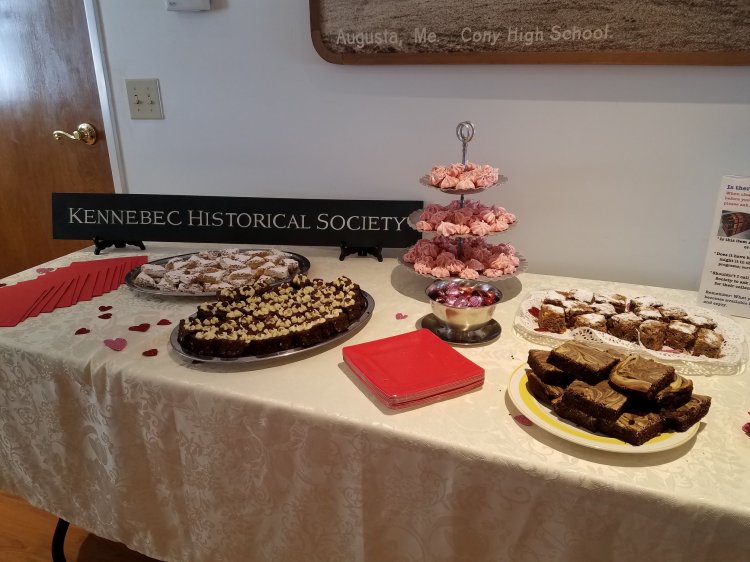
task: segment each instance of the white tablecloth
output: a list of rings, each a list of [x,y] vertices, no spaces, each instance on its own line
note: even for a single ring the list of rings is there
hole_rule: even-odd
[[[195,364],[182,360],[169,348],[169,334],[179,320],[193,312],[198,300],[144,296],[124,286],[115,292],[29,320],[14,328],[0,328],[0,487],[101,536],[119,541],[155,558],[172,560],[387,561],[621,561],[746,561],[750,555],[750,441],[740,428],[750,417],[748,374],[694,379],[696,392],[713,396],[713,405],[697,438],[675,450],[645,455],[608,454],[569,443],[536,428],[519,425],[506,392],[507,380],[533,346],[513,333],[512,321],[522,296],[535,289],[574,287],[617,290],[628,295],[649,294],[674,302],[695,303],[694,292],[527,274],[500,284],[507,297],[494,314],[504,331],[497,343],[459,350],[487,370],[483,388],[446,401],[406,411],[390,411],[374,401],[342,361],[341,345],[301,360],[260,367]],[[358,343],[409,331],[430,310],[422,291],[429,282],[387,258],[384,262],[353,256],[340,263],[336,248],[295,248],[312,260],[311,275],[330,279],[345,273],[373,295],[376,305],[370,324],[345,343]],[[194,250],[192,245],[148,244],[149,260]],[[97,259],[89,252],[78,252],[45,265],[58,266],[80,259]],[[104,338],[126,337],[128,346],[118,353],[103,345]],[[112,319],[98,319],[100,305],[112,306]],[[151,323],[146,333],[128,331],[129,325]],[[32,269],[4,281],[36,277]],[[162,317],[174,322],[170,327],[155,325]],[[156,357],[143,357],[143,350],[158,349]],[[81,326],[92,330],[88,335],[74,335]],[[123,250],[100,257],[144,252]],[[749,332],[750,320],[735,319]]]

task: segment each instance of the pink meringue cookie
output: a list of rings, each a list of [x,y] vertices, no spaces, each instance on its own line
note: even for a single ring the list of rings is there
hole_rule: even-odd
[[[438,223],[445,221],[451,222],[448,219],[451,214],[449,211],[443,210],[438,211],[434,212],[430,220],[431,222],[440,224]]]
[[[448,175],[447,174],[438,186],[442,189],[450,189],[455,188],[459,181],[457,178]]]
[[[464,208],[453,211],[452,216],[453,221],[455,224],[466,225],[468,224],[473,215],[473,210]]]
[[[459,235],[467,235],[471,233],[471,231],[468,225],[460,224],[456,226],[456,234]]]
[[[459,277],[466,279],[476,279],[479,277],[479,273],[475,270],[467,267],[468,268],[466,268],[460,272]]]
[[[506,222],[510,224],[515,223],[517,219],[516,218],[515,214],[507,212],[502,215],[503,219]]]
[[[490,278],[494,278],[499,277],[505,274],[502,270],[501,270],[490,268],[483,270],[483,275]]]
[[[500,270],[506,272],[510,272],[515,269],[515,265],[512,261],[510,257],[506,255],[500,255],[490,262],[490,269],[495,269]]]
[[[422,220],[418,222],[417,222],[415,226],[417,230],[422,231],[431,231],[433,230],[433,226],[428,221]]]
[[[466,268],[475,270],[477,271],[481,271],[485,269],[485,268],[484,264],[479,261],[475,259],[470,259],[465,262]]]
[[[434,213],[435,212],[443,209],[441,205],[435,204],[430,204],[425,207],[424,212],[430,213]]]
[[[465,166],[465,169],[469,171],[475,170],[477,167],[477,165],[469,161],[468,160]]]
[[[471,180],[465,179],[460,181],[456,184],[455,189],[460,190],[468,190],[475,189],[475,184]]]
[[[442,166],[434,166],[429,175],[428,182],[434,186],[438,186],[445,177],[447,172],[446,168]]]
[[[447,252],[441,252],[435,259],[435,266],[446,267],[456,259],[454,254]]]
[[[414,263],[417,259],[419,257],[418,252],[416,248],[416,246],[415,246],[411,248],[403,255],[403,261],[407,263]]]
[[[431,270],[431,274],[435,277],[442,278],[451,276],[450,275],[450,273],[447,268],[438,266],[436,266]]]
[[[433,216],[435,211],[427,210],[423,210],[418,219],[420,221],[430,221]]]
[[[451,236],[457,234],[457,227],[455,224],[448,222],[442,222],[436,229],[437,232],[444,236]]]
[[[430,244],[423,246],[420,250],[419,257],[430,257],[435,258],[439,254],[440,250],[435,244],[430,243]]]
[[[485,236],[491,233],[491,227],[487,223],[482,220],[476,220],[471,223],[470,227],[471,233],[477,236]]]
[[[457,177],[465,171],[465,166],[460,163],[454,163],[447,167],[447,172],[450,176]]]
[[[502,221],[496,221],[491,227],[492,232],[501,232],[506,230],[510,227],[509,226],[506,222]]]
[[[488,208],[484,208],[478,213],[481,219],[486,223],[490,225],[494,223],[496,219],[496,215],[492,210]]]
[[[429,265],[418,260],[414,265],[414,270],[418,273],[427,275],[431,274],[433,268],[432,265]]]
[[[453,274],[457,274],[464,270],[466,266],[461,260],[455,259],[446,266],[449,272]]]

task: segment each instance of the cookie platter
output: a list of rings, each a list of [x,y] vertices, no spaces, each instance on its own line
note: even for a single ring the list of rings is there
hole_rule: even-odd
[[[715,358],[702,355],[692,355],[689,350],[671,348],[665,345],[659,350],[650,349],[641,343],[639,334],[637,341],[629,341],[590,327],[568,327],[562,334],[540,329],[538,317],[540,308],[549,290],[533,292],[521,302],[514,319],[514,329],[517,334],[530,342],[551,347],[558,345],[567,340],[581,341],[603,349],[612,349],[636,354],[665,363],[673,365],[680,373],[687,375],[732,375],[742,372],[747,361],[748,348],[744,332],[740,326],[731,319],[715,311],[703,307],[665,302],[659,303],[664,307],[672,307],[684,310],[687,315],[709,319],[716,326],[713,330],[723,338],[719,355]]]
[[[373,297],[365,291],[360,291],[365,299],[366,305],[360,317],[351,323],[345,331],[338,333],[331,337],[312,346],[291,348],[286,350],[262,355],[252,355],[229,358],[199,355],[185,348],[179,341],[179,326],[174,328],[170,336],[170,344],[177,354],[188,360],[206,363],[224,363],[253,364],[258,365],[284,358],[297,358],[301,359],[309,354],[347,339],[362,329],[370,319],[374,310],[375,303]]]
[[[310,262],[305,256],[295,253],[262,248],[255,248],[243,250],[225,250],[187,253],[155,260],[131,270],[125,277],[125,283],[133,290],[145,294],[161,296],[196,297],[208,297],[215,296],[218,289],[211,289],[211,284],[205,281],[199,288],[198,283],[179,283],[180,271],[194,278],[200,274],[199,267],[204,269],[207,281],[213,281],[215,277],[220,281],[226,277],[237,277],[236,286],[249,283],[258,283],[259,286],[270,285],[286,281],[298,273],[306,273],[310,267]],[[273,276],[264,274],[261,270],[271,260],[263,259],[256,259],[256,265],[234,259],[237,257],[248,262],[256,258],[268,258],[270,255],[275,262],[272,266],[279,267],[272,272]],[[153,277],[154,286],[146,286],[138,277],[151,271],[161,272],[162,277]],[[175,271],[178,283],[165,284],[161,280],[168,271]],[[226,259],[220,264],[227,266],[224,270],[214,262],[220,262],[222,258]],[[227,252],[227,256],[214,257],[217,252]],[[281,269],[286,266],[286,273]],[[182,284],[183,290],[178,289]]]

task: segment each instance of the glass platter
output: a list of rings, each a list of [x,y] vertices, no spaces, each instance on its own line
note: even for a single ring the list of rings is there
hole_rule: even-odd
[[[150,295],[188,297],[208,297],[217,295],[215,291],[208,291],[192,293],[190,292],[162,290],[153,288],[143,287],[135,284],[135,279],[141,270],[141,265],[128,272],[125,278],[125,283],[133,290]],[[299,273],[306,273],[310,267],[310,261],[305,257],[299,254],[285,251],[284,253],[297,261],[299,265]],[[164,265],[169,261],[176,258],[189,258],[199,252],[190,253],[167,257],[149,262],[143,265]],[[267,248],[251,248],[247,251],[256,250],[264,250]],[[290,280],[290,278],[278,280],[278,283]]]
[[[509,224],[507,230],[496,232],[491,232],[486,235],[464,234],[456,234],[444,237],[448,238],[467,238],[465,239],[484,238],[504,234],[513,228],[518,223],[516,222]],[[416,224],[424,210],[423,209],[419,209],[410,214],[407,219],[407,224],[416,231],[423,234],[440,235],[436,230],[428,231],[420,230],[416,228]]]
[[[715,321],[717,325],[716,331],[723,336],[722,357],[712,358],[671,351],[657,351],[646,348],[638,342],[631,342],[620,339],[610,334],[597,331],[590,328],[581,328],[569,329],[561,334],[539,330],[537,320],[532,313],[532,309],[539,309],[547,290],[531,292],[520,304],[514,319],[514,330],[521,337],[533,343],[551,347],[555,347],[569,340],[582,341],[590,345],[606,349],[614,349],[628,353],[635,353],[654,360],[672,365],[681,375],[690,376],[734,375],[744,371],[748,355],[748,347],[743,329],[734,320],[713,310],[693,305],[679,304],[663,301],[664,305],[680,307],[690,314],[708,317]]]
[[[529,392],[526,386],[527,376],[526,372],[527,364],[522,364],[512,373],[508,386],[508,393],[511,400],[518,410],[522,413],[538,427],[545,431],[570,442],[586,447],[603,451],[631,454],[640,454],[664,451],[675,448],[688,442],[697,434],[703,422],[696,423],[685,432],[664,432],[638,447],[615,438],[592,432],[554,414],[549,407],[537,401],[535,397]]]
[[[508,179],[506,176],[500,175],[497,182],[490,186],[478,188],[462,190],[452,189],[444,189],[430,184],[428,180],[429,177],[428,173],[420,178],[420,183],[425,186],[442,192],[451,195],[468,195],[477,194],[493,187],[507,183]]]
[[[324,341],[309,347],[299,347],[278,352],[259,356],[246,356],[231,358],[226,358],[197,355],[186,349],[179,343],[178,338],[179,325],[174,328],[170,337],[170,344],[179,355],[188,360],[211,363],[245,363],[260,364],[282,358],[292,358],[296,355],[306,355],[310,352],[336,343],[356,333],[363,328],[371,318],[375,305],[373,297],[369,293],[361,291],[366,300],[366,307],[362,315],[344,331]]]
[[[480,275],[477,279],[472,279],[474,280],[488,282],[494,282],[501,281],[515,277],[526,270],[528,264],[526,259],[521,254],[516,254],[520,261],[519,265],[513,273],[508,274],[496,277],[488,277]],[[404,254],[399,255],[397,259],[399,263],[417,275],[432,279],[444,279],[432,275],[424,274],[414,271],[414,264],[408,263],[403,260],[403,256],[406,252],[402,253]],[[448,277],[455,277],[457,276],[452,274]]]

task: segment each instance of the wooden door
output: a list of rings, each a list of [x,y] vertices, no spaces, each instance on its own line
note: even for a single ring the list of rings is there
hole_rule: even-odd
[[[83,0],[0,0],[0,278],[86,246],[92,242],[52,240],[51,213],[51,195],[52,191],[113,193],[114,189],[84,9]],[[97,143],[91,145],[67,139],[54,140],[53,130],[72,132],[84,121],[93,125],[98,133]]]

